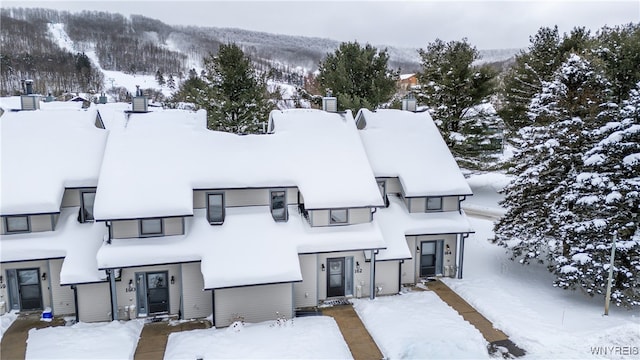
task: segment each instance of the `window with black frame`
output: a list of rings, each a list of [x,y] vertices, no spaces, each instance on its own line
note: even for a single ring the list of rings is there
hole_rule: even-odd
[[[282,190],[272,190],[270,193],[270,200],[271,212],[273,217],[275,221],[287,221],[288,217],[288,213],[286,203],[286,191]]]
[[[208,193],[207,196],[207,217],[210,224],[221,225],[224,221],[225,214],[224,207],[224,194],[220,193]]]

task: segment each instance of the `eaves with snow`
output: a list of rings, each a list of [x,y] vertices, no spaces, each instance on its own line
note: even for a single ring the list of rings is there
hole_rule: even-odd
[[[207,130],[205,111],[158,110],[146,113],[116,113],[104,116],[105,125],[112,125],[103,161],[94,210],[96,219],[104,220],[193,215],[193,189],[259,188],[297,186],[304,197],[306,209],[383,206],[383,202],[350,112],[342,113],[330,113],[318,110],[295,109],[271,112],[270,119],[273,129],[271,134],[251,135],[239,135]]]

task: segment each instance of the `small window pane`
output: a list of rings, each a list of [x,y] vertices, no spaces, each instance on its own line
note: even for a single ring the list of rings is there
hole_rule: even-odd
[[[94,219],[93,211],[95,198],[96,194],[95,192],[84,192],[82,193],[83,209],[83,221],[93,221]]]
[[[162,234],[162,226],[161,219],[145,219],[147,220],[142,220],[141,225],[141,231],[142,235],[151,235]]]
[[[210,223],[214,223],[219,224],[223,223],[224,219],[223,198],[223,194],[208,194],[208,219]]]
[[[12,216],[6,218],[7,232],[29,232],[28,216]]]
[[[431,198],[427,198],[427,210],[441,210],[442,208],[442,198],[440,197],[429,197]]]
[[[277,221],[283,221],[287,220],[287,215],[285,199],[286,196],[285,191],[271,191],[271,210],[273,218]]]
[[[347,209],[341,209],[337,210],[330,210],[330,223],[333,224],[337,224],[346,223],[347,221]]]

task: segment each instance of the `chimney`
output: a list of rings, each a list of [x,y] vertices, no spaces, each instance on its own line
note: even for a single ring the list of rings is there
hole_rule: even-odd
[[[410,93],[407,97],[402,100],[402,109],[403,111],[407,111],[416,112],[417,108],[417,102],[413,95],[413,94]]]
[[[332,96],[332,95],[331,91],[327,91],[327,95],[322,99],[322,107],[323,111],[330,112],[337,112],[337,98]]]
[[[136,95],[132,100],[132,112],[141,113],[139,112],[143,113],[148,112],[148,100],[143,94],[142,90],[141,90],[139,85],[136,85],[137,90],[136,91]]]
[[[47,96],[44,101],[47,102],[53,102],[55,100],[54,97],[53,97],[51,92],[49,92]]]
[[[106,104],[107,102],[107,98],[104,92],[102,92],[99,98],[99,103],[102,104]]]
[[[24,80],[23,83],[26,87],[25,90],[26,94],[21,96],[21,110],[36,110],[40,109],[40,102],[41,96],[33,94],[33,80]]]

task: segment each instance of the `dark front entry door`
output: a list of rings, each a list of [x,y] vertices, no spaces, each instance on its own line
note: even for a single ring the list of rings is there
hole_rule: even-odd
[[[327,278],[327,297],[345,296],[345,258],[327,258],[328,265]]]
[[[441,239],[436,241],[425,241],[421,242],[420,261],[420,276],[425,277],[434,276],[442,272],[441,265],[442,259],[442,243]]]
[[[151,272],[146,274],[147,286],[147,299],[149,312],[150,314],[165,313],[169,313],[169,303],[168,274],[167,272]]]
[[[17,270],[18,284],[18,289],[20,296],[20,305],[21,310],[38,310],[42,309],[42,300],[39,269],[21,269]]]

